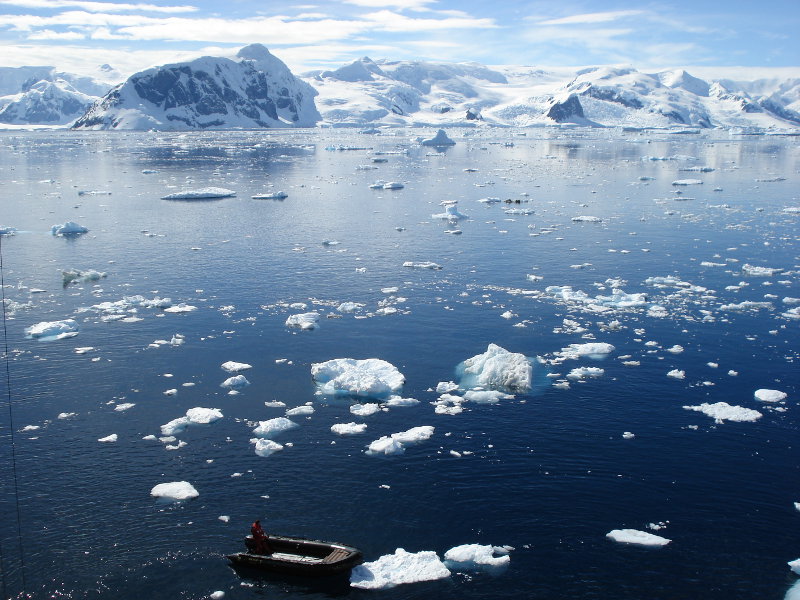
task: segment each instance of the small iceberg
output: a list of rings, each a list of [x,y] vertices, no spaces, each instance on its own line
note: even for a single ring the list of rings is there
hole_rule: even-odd
[[[315,312],[311,312],[307,313],[297,314],[288,317],[285,323],[286,327],[295,328],[303,330],[312,330],[318,327],[319,317],[319,313]]]
[[[457,570],[489,568],[494,568],[507,566],[510,562],[509,549],[505,547],[498,547],[489,545],[471,544],[465,544],[449,549],[444,555],[444,561],[446,566],[451,569]]]
[[[16,234],[18,230],[16,228],[12,227],[8,227],[0,226],[0,236],[12,236]]]
[[[434,551],[422,551],[415,553],[410,553],[401,548],[397,548],[394,554],[384,555],[375,561],[367,562],[353,568],[350,577],[350,585],[355,588],[368,589],[384,589],[403,584],[441,579],[449,577],[451,573]]]
[[[617,542],[624,543],[659,547],[667,545],[672,541],[669,539],[642,531],[633,529],[622,529],[618,530],[613,530],[606,534],[607,537]]]
[[[787,398],[788,394],[779,390],[765,389],[759,389],[754,392],[755,399],[761,402],[770,403],[777,403],[782,401]]]
[[[399,182],[387,182],[382,185],[382,189],[389,190],[394,190],[403,189],[405,185]]]
[[[270,439],[258,438],[253,438],[249,441],[254,444],[255,446],[254,450],[256,455],[263,457],[267,457],[279,451],[283,450],[284,446]]]
[[[221,364],[222,369],[229,373],[238,373],[239,371],[246,370],[252,368],[252,365],[246,363],[242,363],[234,361],[227,361]]]
[[[151,496],[169,501],[180,501],[198,497],[199,493],[189,482],[183,481],[162,483],[154,486],[150,492]]]
[[[698,185],[703,184],[703,181],[699,179],[681,179],[672,182],[672,186],[683,186]]]
[[[575,222],[579,222],[598,223],[602,222],[601,218],[594,216],[584,215],[572,217],[571,221]]]
[[[263,421],[259,421],[258,426],[253,431],[253,435],[259,438],[271,439],[274,436],[299,426],[296,423],[285,417],[279,417]]]
[[[338,423],[331,426],[330,431],[339,435],[353,435],[363,433],[367,428],[367,424],[361,423],[350,422],[348,423]]]
[[[41,322],[26,328],[25,333],[29,338],[38,339],[53,339],[57,340],[78,336],[79,328],[78,322],[73,319],[67,319],[65,320],[46,322]]]
[[[384,436],[370,443],[365,453],[369,455],[396,455],[404,453],[407,446],[416,444],[431,438],[436,428],[432,426],[417,426],[406,431]]]
[[[446,201],[442,203],[445,207],[445,212],[431,215],[431,218],[438,219],[444,219],[454,221],[468,218],[468,216],[458,211],[457,201]]]
[[[411,261],[407,261],[403,263],[403,267],[412,268],[422,269],[441,270],[442,266],[437,263],[431,261],[415,262]]]
[[[311,375],[318,388],[318,393],[325,395],[348,395],[379,398],[398,393],[405,382],[405,378],[394,365],[386,361],[375,358],[360,360],[349,358],[339,358],[320,363],[314,363],[311,367]]]
[[[87,282],[85,283],[95,282],[107,277],[107,273],[94,270],[81,271],[76,269],[62,271],[62,282],[64,286],[68,285],[75,282]]]
[[[51,227],[51,233],[55,236],[75,236],[87,233],[89,229],[72,221],[68,221],[62,224],[56,224]]]
[[[258,194],[251,196],[252,199],[261,199],[282,200],[288,197],[288,193],[281,191],[271,192],[266,193]]]
[[[489,344],[485,353],[474,356],[461,363],[455,370],[460,378],[460,387],[467,389],[479,388],[491,390],[527,392],[531,389],[533,374],[533,363],[524,354],[511,352],[495,344]]]
[[[188,200],[217,199],[231,197],[236,195],[236,192],[225,188],[215,187],[207,187],[194,190],[184,190],[166,195],[160,198],[170,200]]]
[[[239,374],[231,377],[225,380],[220,386],[224,388],[235,389],[243,388],[251,384],[244,375]]]
[[[439,129],[436,135],[432,138],[424,139],[421,141],[421,145],[426,146],[440,147],[443,146],[453,146],[456,142],[449,138],[443,129]]]

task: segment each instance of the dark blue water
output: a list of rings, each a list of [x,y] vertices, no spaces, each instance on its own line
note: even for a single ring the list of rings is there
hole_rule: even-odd
[[[419,147],[415,131],[373,137],[335,131],[202,133],[4,133],[0,139],[0,224],[20,231],[2,239],[12,411],[5,377],[2,386],[2,559],[6,597],[26,591],[36,598],[203,598],[220,589],[230,598],[420,598],[781,598],[796,579],[785,563],[799,557],[798,414],[798,320],[784,315],[800,295],[797,215],[800,154],[797,138],[579,131],[451,132],[458,145],[441,152]],[[244,577],[230,569],[222,555],[238,550],[249,523],[258,516],[270,532],[349,542],[374,560],[397,549],[444,551],[465,542],[513,546],[509,568],[499,574],[456,572],[448,579],[369,593],[343,583]],[[453,379],[457,364],[494,344],[549,361],[563,346],[592,341],[609,342],[617,349],[604,360],[580,359],[539,368],[534,391],[494,405],[469,404],[460,416],[435,415],[436,383]],[[405,374],[404,395],[421,401],[361,419],[349,413],[350,400],[318,398],[310,374],[311,363],[342,357],[385,359]],[[291,408],[313,401],[315,412],[277,440],[288,446],[266,459],[253,454],[253,422],[284,415],[284,409],[263,405],[275,399]],[[108,322],[82,308],[136,294],[169,298],[198,307],[182,315],[140,307],[136,322]],[[624,292],[648,294],[648,307],[599,309],[556,300],[546,287],[569,285],[592,296],[611,294],[609,279],[622,279]],[[195,406],[220,408],[225,419],[185,430],[180,450],[144,438]],[[363,453],[371,440],[420,425],[434,425],[435,436],[397,456],[377,458]],[[662,521],[671,544],[659,549],[616,544],[604,536],[612,529],[640,529]],[[759,421],[721,423],[683,406],[722,402],[762,411]],[[26,326],[69,318],[81,324],[77,337],[47,342],[25,338]],[[148,493],[157,482],[191,481],[200,497],[182,504],[159,504]],[[169,192],[212,185],[236,190],[236,198],[189,202],[160,200]],[[250,362],[249,387],[234,397],[221,388],[224,361]],[[321,313],[319,329],[300,333],[283,325],[298,301]],[[580,365],[601,367],[605,374],[562,388],[549,385]],[[455,226],[432,218],[445,200],[459,200],[461,235],[445,234]],[[101,281],[61,286],[65,269],[105,271]],[[50,226],[70,220],[90,228],[88,234],[73,239],[51,236]],[[9,418],[13,419],[22,549],[18,543]],[[759,387],[787,392],[784,404],[766,407],[752,396]],[[363,420],[369,427],[362,435],[337,437],[331,424]],[[398,315],[374,316],[389,287],[396,287]],[[376,179],[404,182],[402,191],[369,190]],[[355,316],[334,310],[345,300],[366,305]],[[403,268],[405,261],[435,261],[442,270]],[[745,264],[782,270],[768,277],[747,274]],[[685,283],[658,288],[645,280],[667,275]],[[251,194],[287,191],[284,201],[252,200]],[[771,303],[757,310],[724,308],[747,301]],[[385,151],[388,162],[366,170],[375,151]],[[564,318],[579,323],[582,332],[562,332]],[[148,346],[183,334],[181,346]],[[601,217],[602,223],[572,222],[580,214]],[[699,178],[702,185],[672,186],[673,180]],[[507,208],[534,209],[531,215],[505,215]],[[648,316],[652,304],[665,307],[666,317]],[[338,143],[370,150],[324,150]],[[489,196],[512,202],[487,205],[477,201]],[[665,375],[673,368],[686,371],[682,381]],[[116,432],[116,444],[96,441]],[[123,413],[113,406],[136,403]]]

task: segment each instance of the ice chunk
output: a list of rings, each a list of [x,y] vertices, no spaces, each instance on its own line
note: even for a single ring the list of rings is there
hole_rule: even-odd
[[[18,230],[16,228],[12,227],[8,227],[0,226],[0,236],[4,235],[7,236],[12,236],[16,234]]]
[[[288,327],[297,328],[303,330],[311,330],[318,327],[319,313],[315,312],[309,312],[300,314],[290,315],[284,324]]]
[[[107,443],[112,443],[117,442],[118,438],[118,434],[112,434],[102,438],[97,439],[98,442]]]
[[[464,393],[464,400],[480,404],[492,404],[504,399],[514,399],[513,395],[502,392],[498,390],[469,390]]]
[[[288,193],[281,191],[277,191],[275,192],[270,192],[252,195],[252,199],[265,199],[282,200],[288,198]]]
[[[762,402],[775,403],[783,401],[788,395],[787,393],[778,390],[766,389],[757,389],[754,394],[755,399]]]
[[[362,433],[366,430],[367,424],[364,423],[358,424],[354,422],[348,423],[339,423],[331,426],[331,431],[339,435],[350,435]]]
[[[387,182],[382,185],[382,189],[390,190],[394,190],[403,189],[405,185],[399,182]]]
[[[286,416],[305,416],[313,414],[316,411],[312,405],[303,405],[290,409],[286,411]]]
[[[255,454],[262,457],[267,457],[279,451],[283,450],[284,446],[269,439],[257,438],[253,438],[249,441],[255,444]]]
[[[349,407],[349,411],[356,416],[363,417],[372,415],[381,411],[379,403],[367,403],[365,404],[355,404]]]
[[[713,404],[706,403],[696,406],[683,406],[684,409],[701,412],[706,415],[715,419],[715,423],[722,423],[726,420],[738,422],[753,422],[762,417],[762,413],[754,410],[739,406],[730,405],[724,402],[718,402]]]
[[[118,412],[122,412],[126,411],[135,406],[135,403],[122,403],[115,406],[114,410]]]
[[[431,438],[435,430],[434,426],[418,426],[403,432],[396,433],[389,436],[384,436],[372,442],[368,447],[366,454],[371,455],[389,455],[402,454],[407,446],[416,444]]]
[[[225,592],[221,590],[219,590],[212,592],[209,596],[210,600],[220,600],[225,597]]]
[[[189,305],[185,303],[180,303],[163,309],[165,313],[185,313],[192,312],[198,308],[195,306]]]
[[[391,396],[385,403],[386,406],[395,407],[402,407],[411,406],[419,404],[419,400],[412,398],[405,398],[398,396]]]
[[[604,358],[609,354],[614,352],[615,348],[612,344],[600,342],[590,342],[581,344],[575,343],[571,344],[567,347],[562,349],[558,354],[561,358],[568,359],[578,359],[582,357],[595,358]]]
[[[241,363],[233,361],[228,361],[221,365],[222,369],[229,373],[236,373],[240,371],[245,370],[252,368],[252,365],[245,363]]]
[[[444,555],[444,561],[446,566],[452,569],[466,569],[478,567],[501,567],[506,565],[511,561],[506,550],[489,545],[471,544],[465,544],[448,549]],[[494,556],[497,552],[501,556]]]
[[[357,311],[365,306],[363,303],[349,302],[343,302],[337,307],[337,311],[343,313],[352,313]]]
[[[450,572],[434,551],[422,551],[415,553],[410,553],[401,548],[397,548],[394,554],[384,555],[375,561],[367,562],[353,568],[350,577],[350,585],[355,588],[370,589],[384,589],[393,587],[397,585],[446,578],[450,576]]]
[[[445,212],[431,215],[431,218],[438,219],[443,219],[455,221],[468,218],[468,216],[458,211],[457,202],[455,201],[451,201],[444,203],[445,206]]]
[[[566,376],[568,379],[577,380],[583,379],[587,377],[601,377],[604,373],[604,369],[599,368],[595,367],[579,367],[571,370]]]
[[[585,216],[577,216],[570,219],[574,222],[583,222],[596,223],[603,222],[601,218],[594,216],[589,216],[583,215]]]
[[[440,394],[448,393],[454,391],[458,389],[458,384],[449,380],[448,382],[439,382],[436,387],[435,391]]]
[[[675,354],[679,354],[683,352],[684,348],[680,345],[674,345],[671,347],[666,349],[666,351]]]
[[[530,359],[520,353],[513,353],[495,344],[489,344],[485,353],[471,357],[459,365],[456,370],[460,377],[460,386],[465,389],[469,389],[478,387],[503,391],[517,391],[524,392],[530,390],[533,376],[533,365]]]
[[[188,410],[187,409],[186,416],[191,424],[207,424],[212,423],[223,418],[223,415],[220,409],[212,408],[195,407]]]
[[[685,379],[686,375],[684,370],[673,369],[667,373],[667,376],[670,377],[677,379]]]
[[[411,268],[415,268],[437,270],[441,270],[442,266],[434,262],[429,261],[421,262],[407,261],[403,263],[403,267]]]
[[[79,329],[78,323],[73,319],[68,319],[64,320],[47,322],[41,322],[26,328],[25,333],[29,338],[40,339],[64,339],[78,335]]]
[[[703,181],[699,179],[682,179],[671,182],[673,186],[683,186],[698,185],[703,184]]]
[[[424,146],[450,146],[455,145],[456,142],[449,138],[446,133],[443,129],[439,129],[434,137],[430,138],[424,139],[419,143]]]
[[[183,200],[206,199],[210,199],[223,198],[235,196],[236,192],[225,188],[215,187],[208,187],[192,190],[184,190],[163,196],[162,199],[175,200],[179,199]]]
[[[258,437],[270,439],[275,436],[285,431],[298,427],[296,423],[285,417],[280,417],[262,421],[260,421],[257,427],[253,430],[253,434]]]
[[[70,221],[68,221],[62,224],[56,224],[51,227],[51,233],[55,236],[74,236],[86,233],[89,231],[87,227],[82,226],[77,223]]]
[[[198,492],[188,481],[177,481],[158,484],[152,488],[150,494],[155,497],[173,501],[180,501],[200,496]]]
[[[792,571],[797,574],[800,575],[800,558],[794,560],[787,563]]]
[[[606,534],[606,537],[618,542],[623,543],[651,546],[664,546],[672,542],[669,539],[646,532],[633,529],[622,529],[618,530],[613,530]]]
[[[250,385],[250,383],[245,376],[240,374],[231,377],[225,380],[221,385],[221,387],[235,389],[242,388]]]
[[[339,358],[320,363],[313,363],[311,369],[311,375],[318,387],[318,393],[328,395],[350,395],[379,398],[399,392],[405,381],[404,377],[396,367],[386,361],[375,358],[360,360],[349,358]]]
[[[93,282],[98,281],[103,278],[107,277],[107,273],[94,270],[82,271],[74,269],[70,270],[66,270],[62,271],[62,282],[64,286],[77,281],[84,282]]]
[[[744,264],[742,267],[742,271],[746,274],[752,276],[770,277],[784,270],[781,268],[776,268],[764,267],[756,266],[748,264]]]

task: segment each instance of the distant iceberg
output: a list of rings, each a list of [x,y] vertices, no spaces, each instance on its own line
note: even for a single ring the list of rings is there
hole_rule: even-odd
[[[453,221],[457,220],[466,219],[468,218],[468,216],[458,211],[457,201],[448,201],[443,203],[445,206],[445,212],[431,215],[431,218],[438,219],[445,219]]]
[[[87,233],[89,229],[72,221],[68,221],[62,224],[56,224],[51,227],[51,233],[55,236],[75,236]]]
[[[47,322],[41,322],[26,328],[25,332],[28,337],[36,339],[64,339],[78,335],[79,329],[78,323],[73,319],[68,319],[64,320]]]
[[[421,145],[426,146],[450,146],[455,145],[456,142],[449,138],[443,129],[439,129],[436,135],[432,138],[424,139],[421,141]]]
[[[235,196],[236,192],[225,188],[215,187],[207,187],[193,190],[185,190],[169,194],[161,197],[162,199],[171,200],[184,200],[207,199],[220,199]]]

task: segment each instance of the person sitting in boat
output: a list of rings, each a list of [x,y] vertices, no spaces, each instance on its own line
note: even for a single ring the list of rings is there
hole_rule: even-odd
[[[255,543],[255,552],[258,554],[269,554],[272,552],[268,542],[268,536],[261,527],[260,520],[255,520],[251,527],[251,534]]]

